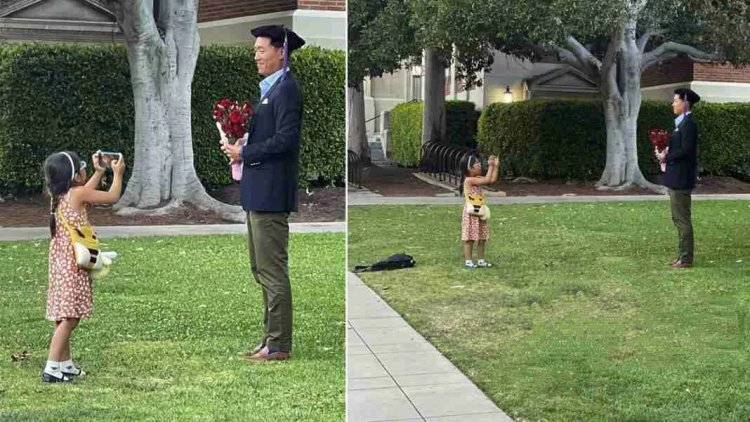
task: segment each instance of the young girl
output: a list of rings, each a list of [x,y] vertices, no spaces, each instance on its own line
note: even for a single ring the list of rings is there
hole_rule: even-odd
[[[49,252],[49,274],[46,319],[56,322],[49,350],[48,359],[42,377],[43,382],[68,382],[77,376],[81,377],[86,374],[73,364],[70,348],[70,336],[81,318],[89,317],[92,313],[92,283],[90,274],[77,266],[71,238],[65,229],[62,217],[71,227],[78,227],[89,224],[86,209],[87,204],[113,204],[120,198],[123,173],[125,169],[124,160],[113,161],[112,165],[114,176],[112,185],[107,192],[97,190],[104,171],[97,155],[92,156],[95,172],[91,179],[87,179],[86,165],[74,152],[58,152],[49,156],[44,163],[44,172],[47,192],[51,199],[49,222],[51,237]]]
[[[488,220],[481,220],[479,216],[467,212],[465,199],[462,220],[462,240],[464,244],[465,268],[491,267],[491,265],[484,257],[486,242],[489,236]],[[462,160],[461,164],[464,171],[464,179],[460,190],[466,195],[483,196],[483,192],[480,186],[496,182],[498,177],[499,159],[494,156],[489,156],[487,173],[482,177],[482,165],[480,160],[477,156],[471,155]],[[477,242],[477,264],[472,259],[474,242]]]

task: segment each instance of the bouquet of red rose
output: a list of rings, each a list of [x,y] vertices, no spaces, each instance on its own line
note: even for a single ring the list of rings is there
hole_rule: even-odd
[[[669,134],[666,130],[660,129],[653,129],[648,132],[648,138],[650,142],[658,152],[662,152],[663,150],[667,148],[669,141]],[[662,162],[661,161],[660,166],[663,173],[666,169],[666,163]]]
[[[253,112],[252,106],[247,102],[240,104],[228,98],[223,98],[216,102],[213,109],[213,117],[221,136],[222,142],[231,144],[233,145],[239,141],[241,145],[246,141],[247,127],[247,123]],[[232,164],[232,177],[237,181],[241,180],[242,167],[240,163]]]

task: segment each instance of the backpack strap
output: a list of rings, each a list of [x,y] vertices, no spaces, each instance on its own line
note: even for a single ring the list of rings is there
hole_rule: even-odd
[[[61,221],[63,224],[63,226],[68,233],[72,233],[74,229],[70,224],[68,220],[64,215],[61,208],[59,207],[58,206],[57,212],[58,216],[59,216]]]
[[[371,267],[372,266],[366,265],[357,265],[359,266],[355,266],[353,272],[355,273],[359,273],[368,271]]]

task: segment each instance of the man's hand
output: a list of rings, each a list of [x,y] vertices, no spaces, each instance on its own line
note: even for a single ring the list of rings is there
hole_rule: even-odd
[[[656,148],[655,150],[655,154],[660,163],[663,162],[664,162],[666,156],[668,152],[668,148],[666,148],[661,152],[659,152]]]
[[[233,145],[219,141],[222,145],[221,148],[224,153],[230,158],[230,163],[236,163],[241,161],[241,155],[242,145],[238,144]]]

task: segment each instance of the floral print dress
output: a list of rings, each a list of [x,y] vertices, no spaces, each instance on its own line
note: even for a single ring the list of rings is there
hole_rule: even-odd
[[[465,201],[464,204],[462,222],[462,241],[469,241],[488,240],[489,236],[489,226],[487,220],[481,220],[479,216],[473,215],[466,212]],[[474,185],[469,187],[467,194],[474,195],[484,195],[481,187]]]
[[[49,251],[49,273],[46,318],[52,321],[58,321],[68,318],[85,318],[92,315],[93,305],[92,280],[89,272],[79,268],[76,262],[72,241],[57,211],[55,217],[56,227],[54,237],[50,240]],[[88,224],[88,217],[86,211],[80,213],[69,204],[69,192],[60,198],[58,208],[72,227],[80,227]]]

